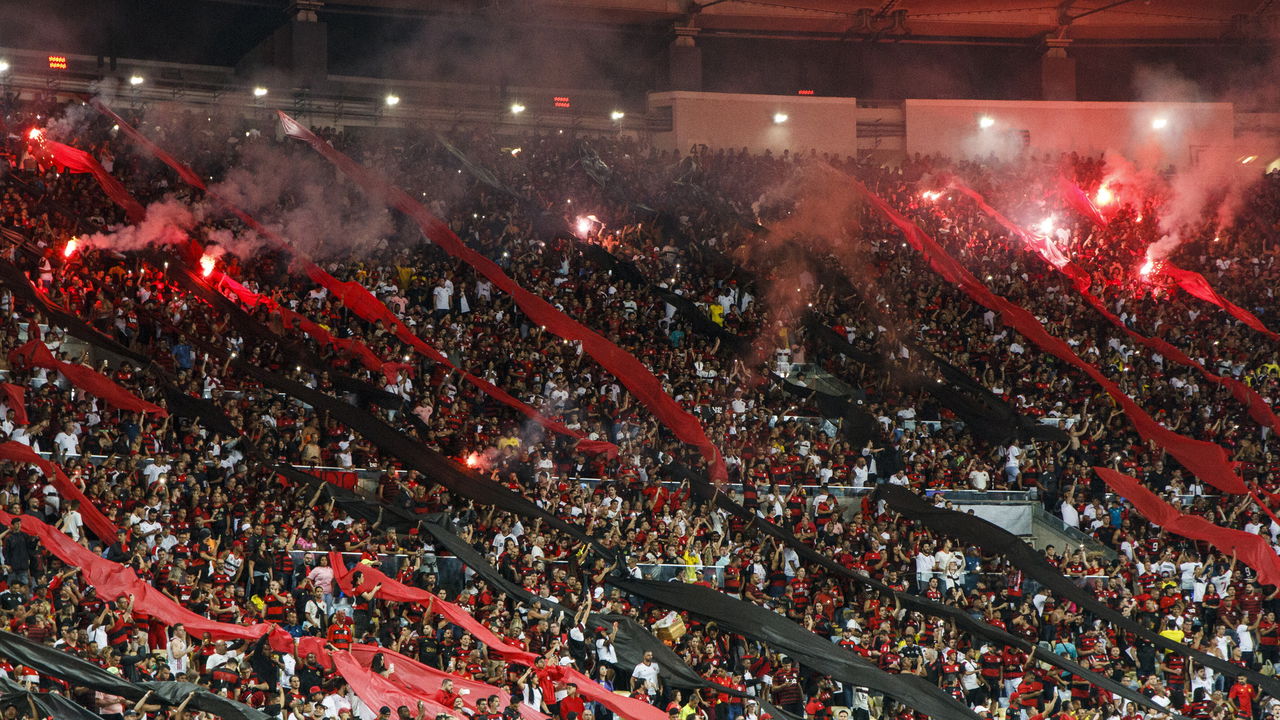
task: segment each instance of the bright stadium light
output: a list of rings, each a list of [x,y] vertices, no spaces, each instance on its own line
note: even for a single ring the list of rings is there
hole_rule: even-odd
[[[610,115],[611,119],[615,121],[621,121],[625,116],[625,112],[618,110],[613,110]]]
[[[987,129],[993,127],[995,123],[995,119],[988,115],[983,115],[978,119],[978,124],[981,129]]]
[[[394,94],[388,94],[385,98],[385,104],[390,107],[394,107],[400,103],[400,97]]]
[[[253,95],[258,98],[265,97],[269,92],[267,88],[260,86],[258,86],[253,89]]]
[[[130,76],[129,81],[130,85],[135,86],[140,85],[144,83],[144,78],[140,75],[134,75]]]
[[[10,69],[10,65],[7,60],[0,59],[0,75],[5,73]]]
[[[511,114],[518,115],[525,111],[525,106],[519,102],[515,102],[510,106]]]
[[[787,122],[789,118],[788,114],[784,112],[776,112],[773,117],[773,122],[776,124],[782,124]]]

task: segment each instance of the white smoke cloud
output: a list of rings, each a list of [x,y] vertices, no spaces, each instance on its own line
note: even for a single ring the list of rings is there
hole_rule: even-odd
[[[286,240],[294,248],[312,257],[359,256],[384,247],[394,228],[389,211],[378,202],[369,198],[334,176],[332,169],[318,159],[304,152],[295,152],[261,143],[244,143],[235,164],[211,190],[247,212]],[[238,237],[232,246],[237,255],[259,249],[263,240],[253,235]]]
[[[203,218],[203,211],[171,196],[147,206],[145,218],[138,225],[125,225],[103,233],[96,233],[81,238],[82,243],[87,247],[112,250],[118,252],[126,252],[184,243]]]

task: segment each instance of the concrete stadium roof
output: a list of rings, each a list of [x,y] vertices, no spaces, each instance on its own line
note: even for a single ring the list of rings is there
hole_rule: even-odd
[[[1250,37],[1280,38],[1280,0],[700,0],[470,0],[301,0],[298,4],[318,5],[321,12],[381,12],[416,13],[458,12],[517,13],[551,22],[564,20],[627,24],[690,20],[698,28],[709,32],[863,34],[886,37],[905,36],[965,39],[1027,39],[1062,34],[1069,39],[1118,41],[1217,40]]]

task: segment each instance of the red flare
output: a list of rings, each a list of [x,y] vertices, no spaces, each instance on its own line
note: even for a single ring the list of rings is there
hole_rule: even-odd
[[[66,244],[63,251],[63,258],[71,258],[77,251],[79,243],[79,239],[73,236]]]
[[[216,264],[216,258],[208,254],[204,254],[200,260],[201,272],[203,277],[209,277],[214,271]]]
[[[35,141],[39,141],[43,139],[43,133],[41,129],[37,128],[32,128],[28,133],[29,140]]]

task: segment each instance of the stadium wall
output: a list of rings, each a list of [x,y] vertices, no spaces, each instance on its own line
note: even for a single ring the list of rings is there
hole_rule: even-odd
[[[793,153],[812,151],[850,156],[857,154],[858,105],[855,98],[740,94],[676,91],[649,94],[648,101],[654,145],[660,149],[686,152],[694,145],[704,144],[715,149],[747,149],[754,152],[789,150]],[[787,117],[783,122],[774,121],[779,112]]]
[[[1203,155],[1222,153],[1234,148],[1235,114],[1231,103],[1204,103],[939,100],[906,100],[905,105],[906,153],[942,154],[954,157],[1011,157],[1023,152],[1042,153],[1077,152],[1094,155],[1113,149],[1147,167],[1194,166]]]

